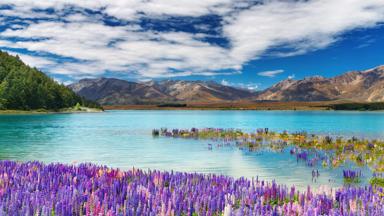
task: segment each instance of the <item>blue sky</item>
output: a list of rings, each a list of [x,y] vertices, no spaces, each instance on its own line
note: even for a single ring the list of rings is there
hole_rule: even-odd
[[[265,88],[288,77],[296,79],[317,75],[330,77],[352,70],[363,70],[384,64],[384,1],[380,0],[290,0],[281,1],[277,0],[256,1],[252,0],[209,0],[205,1],[185,0],[134,0],[128,1],[108,0],[61,0],[53,1],[1,0],[0,5],[0,48],[20,57],[30,65],[39,68],[60,82],[69,83],[80,79],[105,76],[140,81],[160,79],[213,80],[225,84],[255,90]]]

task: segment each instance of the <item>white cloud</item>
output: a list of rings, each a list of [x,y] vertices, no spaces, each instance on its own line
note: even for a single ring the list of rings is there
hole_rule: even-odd
[[[221,85],[228,86],[231,84],[226,80],[223,79],[221,82]]]
[[[67,86],[73,83],[73,81],[61,80],[63,79],[58,78],[54,78],[54,79],[56,82]]]
[[[245,88],[246,87],[249,91],[257,91],[259,89],[259,85],[257,84],[246,84]]]
[[[258,72],[257,74],[260,76],[271,77],[275,77],[275,76],[284,72],[284,70],[283,70],[279,69],[281,70],[276,70],[268,71]]]
[[[220,13],[228,12],[232,2],[231,0],[208,0],[202,1],[180,0],[131,0],[127,1],[115,0],[62,0],[48,1],[10,0],[2,0],[1,4],[13,5],[17,10],[3,10],[2,13],[7,13],[18,16],[25,17],[35,13],[35,16],[41,16],[30,9],[36,8],[41,9],[54,8],[58,10],[62,10],[67,6],[72,6],[90,9],[93,10],[102,10],[108,15],[127,20],[134,20],[143,15],[143,13],[149,16],[160,16],[164,15],[181,16],[191,16],[193,17],[205,15],[213,12]]]
[[[289,75],[288,78],[289,79],[294,79],[295,78],[295,74],[291,74],[293,75]]]
[[[231,51],[231,57],[239,61],[244,62],[260,57],[270,49],[280,46],[286,46],[292,50],[284,53],[276,53],[280,56],[303,54],[309,51],[324,48],[338,40],[340,35],[345,32],[352,29],[373,27],[384,20],[384,1],[380,0],[322,0],[300,1],[285,1],[272,0],[263,2],[264,4],[257,5],[226,18],[226,24],[224,27],[224,33],[229,37],[233,47]]]
[[[23,57],[27,63],[44,69],[51,73],[66,75],[75,79],[86,76],[99,76],[106,72],[117,73],[126,73],[139,78],[165,77],[199,75],[209,75],[239,73],[243,65],[251,60],[260,58],[266,55],[272,55],[281,57],[302,54],[329,46],[342,38],[342,34],[353,29],[374,27],[379,23],[384,21],[384,0],[326,0],[292,1],[266,0],[254,6],[250,6],[253,1],[219,0],[196,1],[186,0],[134,0],[128,1],[106,0],[67,0],[47,1],[4,0],[0,3],[13,5],[12,9],[1,11],[2,15],[29,18],[26,25],[10,25],[0,36],[40,39],[44,40],[15,41],[0,39],[0,46],[13,50],[18,49],[51,54],[75,59],[78,61],[57,62],[52,58],[46,58],[29,55]],[[141,28],[136,22],[142,17],[161,19],[165,16],[187,16],[196,17],[215,13],[223,17],[222,28],[223,34],[229,42],[229,48],[202,41],[207,35],[199,33],[194,34],[180,31],[174,32],[161,32]],[[59,18],[69,6],[98,10],[100,14],[92,16],[78,12]],[[104,15],[131,21],[123,26],[108,26],[101,20]],[[258,75],[272,77],[283,72],[282,70],[260,72]],[[35,8],[43,9],[54,8],[57,13],[48,13],[31,10]],[[207,30],[210,26],[200,25],[200,29]],[[33,23],[32,18],[44,19]],[[282,45],[287,51],[278,50]]]
[[[3,36],[12,37],[37,38],[45,38],[44,40],[36,41],[20,41],[13,44],[7,43],[7,45],[16,48],[22,48],[37,52],[47,52],[62,56],[71,57],[82,61],[79,63],[61,63],[56,65],[51,69],[55,73],[73,75],[77,73],[84,74],[100,74],[105,71],[126,72],[131,72],[136,71],[140,76],[147,77],[185,76],[192,75],[212,75],[216,71],[223,69],[232,69],[236,70],[240,66],[229,59],[227,50],[221,47],[209,44],[195,39],[193,34],[189,34],[181,32],[164,33],[151,31],[141,32],[133,30],[131,26],[117,27],[113,27],[98,23],[77,23],[44,22],[31,25],[22,29],[8,29],[2,33]],[[120,40],[112,46],[110,45],[111,41]]]
[[[259,86],[258,84],[254,83],[233,83],[228,81],[224,79],[220,82],[221,85],[234,87],[236,88],[245,89],[249,91],[254,91],[258,90]]]
[[[38,57],[29,55],[20,54],[13,52],[7,52],[10,54],[15,56],[18,55],[23,62],[28,65],[39,68],[45,68],[56,64],[55,62],[42,57]]]

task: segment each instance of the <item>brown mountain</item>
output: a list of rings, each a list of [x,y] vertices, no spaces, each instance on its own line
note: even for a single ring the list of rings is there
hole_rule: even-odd
[[[384,65],[376,68],[364,71],[356,71],[348,72],[332,78],[326,78],[319,76],[310,77],[300,80],[286,79],[262,91],[256,93],[245,90],[223,85],[210,81],[187,81],[173,80],[142,82],[132,82],[111,78],[89,79],[84,79],[69,86],[74,91],[87,99],[94,100],[103,105],[155,104],[157,103],[180,102],[216,102],[235,101],[239,100],[251,102],[252,101],[322,101],[345,100],[364,102],[384,101]]]
[[[298,80],[286,79],[259,93],[254,99],[259,100],[294,101],[318,101],[341,100],[348,100],[365,102],[384,101],[384,66],[380,66],[373,69],[362,71],[356,71],[348,72],[332,78],[326,78],[318,76],[306,78],[302,80]]]
[[[169,102],[199,102],[232,101],[253,96],[254,94],[249,91],[232,87],[221,85],[215,82],[197,81],[182,81],[170,80],[155,82],[155,81],[139,83],[111,78],[101,78],[99,79],[85,79],[81,80],[77,83],[71,84],[69,87],[78,94],[88,99],[96,101],[103,105],[116,105],[139,104],[164,103]]]

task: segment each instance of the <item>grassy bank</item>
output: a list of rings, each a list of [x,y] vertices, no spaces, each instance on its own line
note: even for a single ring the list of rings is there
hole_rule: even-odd
[[[232,102],[202,102],[180,103],[151,104],[129,105],[107,105],[102,107],[106,110],[332,110],[369,111],[384,110],[384,102],[370,103],[363,103],[340,101],[320,101],[314,102],[292,101],[288,102],[282,101],[258,101],[254,102],[248,101],[234,101]]]
[[[331,109],[336,110],[343,110],[362,111],[371,111],[384,110],[384,102],[375,102],[373,103],[349,103],[333,104],[329,106]]]
[[[106,110],[325,110],[329,109],[330,102],[262,102],[240,101],[235,101],[231,102],[213,102],[209,103],[205,102],[199,102],[174,104],[146,105],[124,105],[106,106],[102,106]]]
[[[60,113],[90,113],[103,112],[103,109],[96,108],[80,107],[75,107],[71,108],[65,108],[57,110],[48,110],[44,109],[30,110],[0,110],[0,115],[3,114],[41,114]]]

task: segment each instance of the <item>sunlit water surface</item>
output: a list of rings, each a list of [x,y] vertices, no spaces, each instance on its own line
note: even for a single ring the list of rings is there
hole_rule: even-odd
[[[344,112],[322,111],[109,111],[102,113],[23,115],[0,115],[0,159],[7,159],[24,161],[37,160],[48,162],[56,162],[73,163],[90,162],[109,166],[126,170],[135,167],[146,169],[171,170],[180,171],[223,174],[237,177],[244,176],[249,178],[258,176],[260,179],[271,180],[275,179],[277,182],[300,187],[325,185],[337,187],[342,185],[342,169],[355,167],[351,163],[335,169],[316,167],[320,172],[320,177],[313,183],[311,171],[315,168],[306,166],[304,162],[297,163],[296,157],[290,155],[288,150],[278,153],[266,150],[261,152],[251,152],[233,147],[214,148],[210,151],[207,147],[207,141],[187,139],[163,138],[152,138],[151,129],[160,127],[175,128],[207,127],[228,128],[238,128],[249,132],[259,128],[267,127],[275,131],[287,130],[291,132],[306,130],[311,133],[331,135],[353,136],[384,139],[384,112]],[[362,167],[364,178],[362,184],[366,183],[371,174],[369,169]]]

